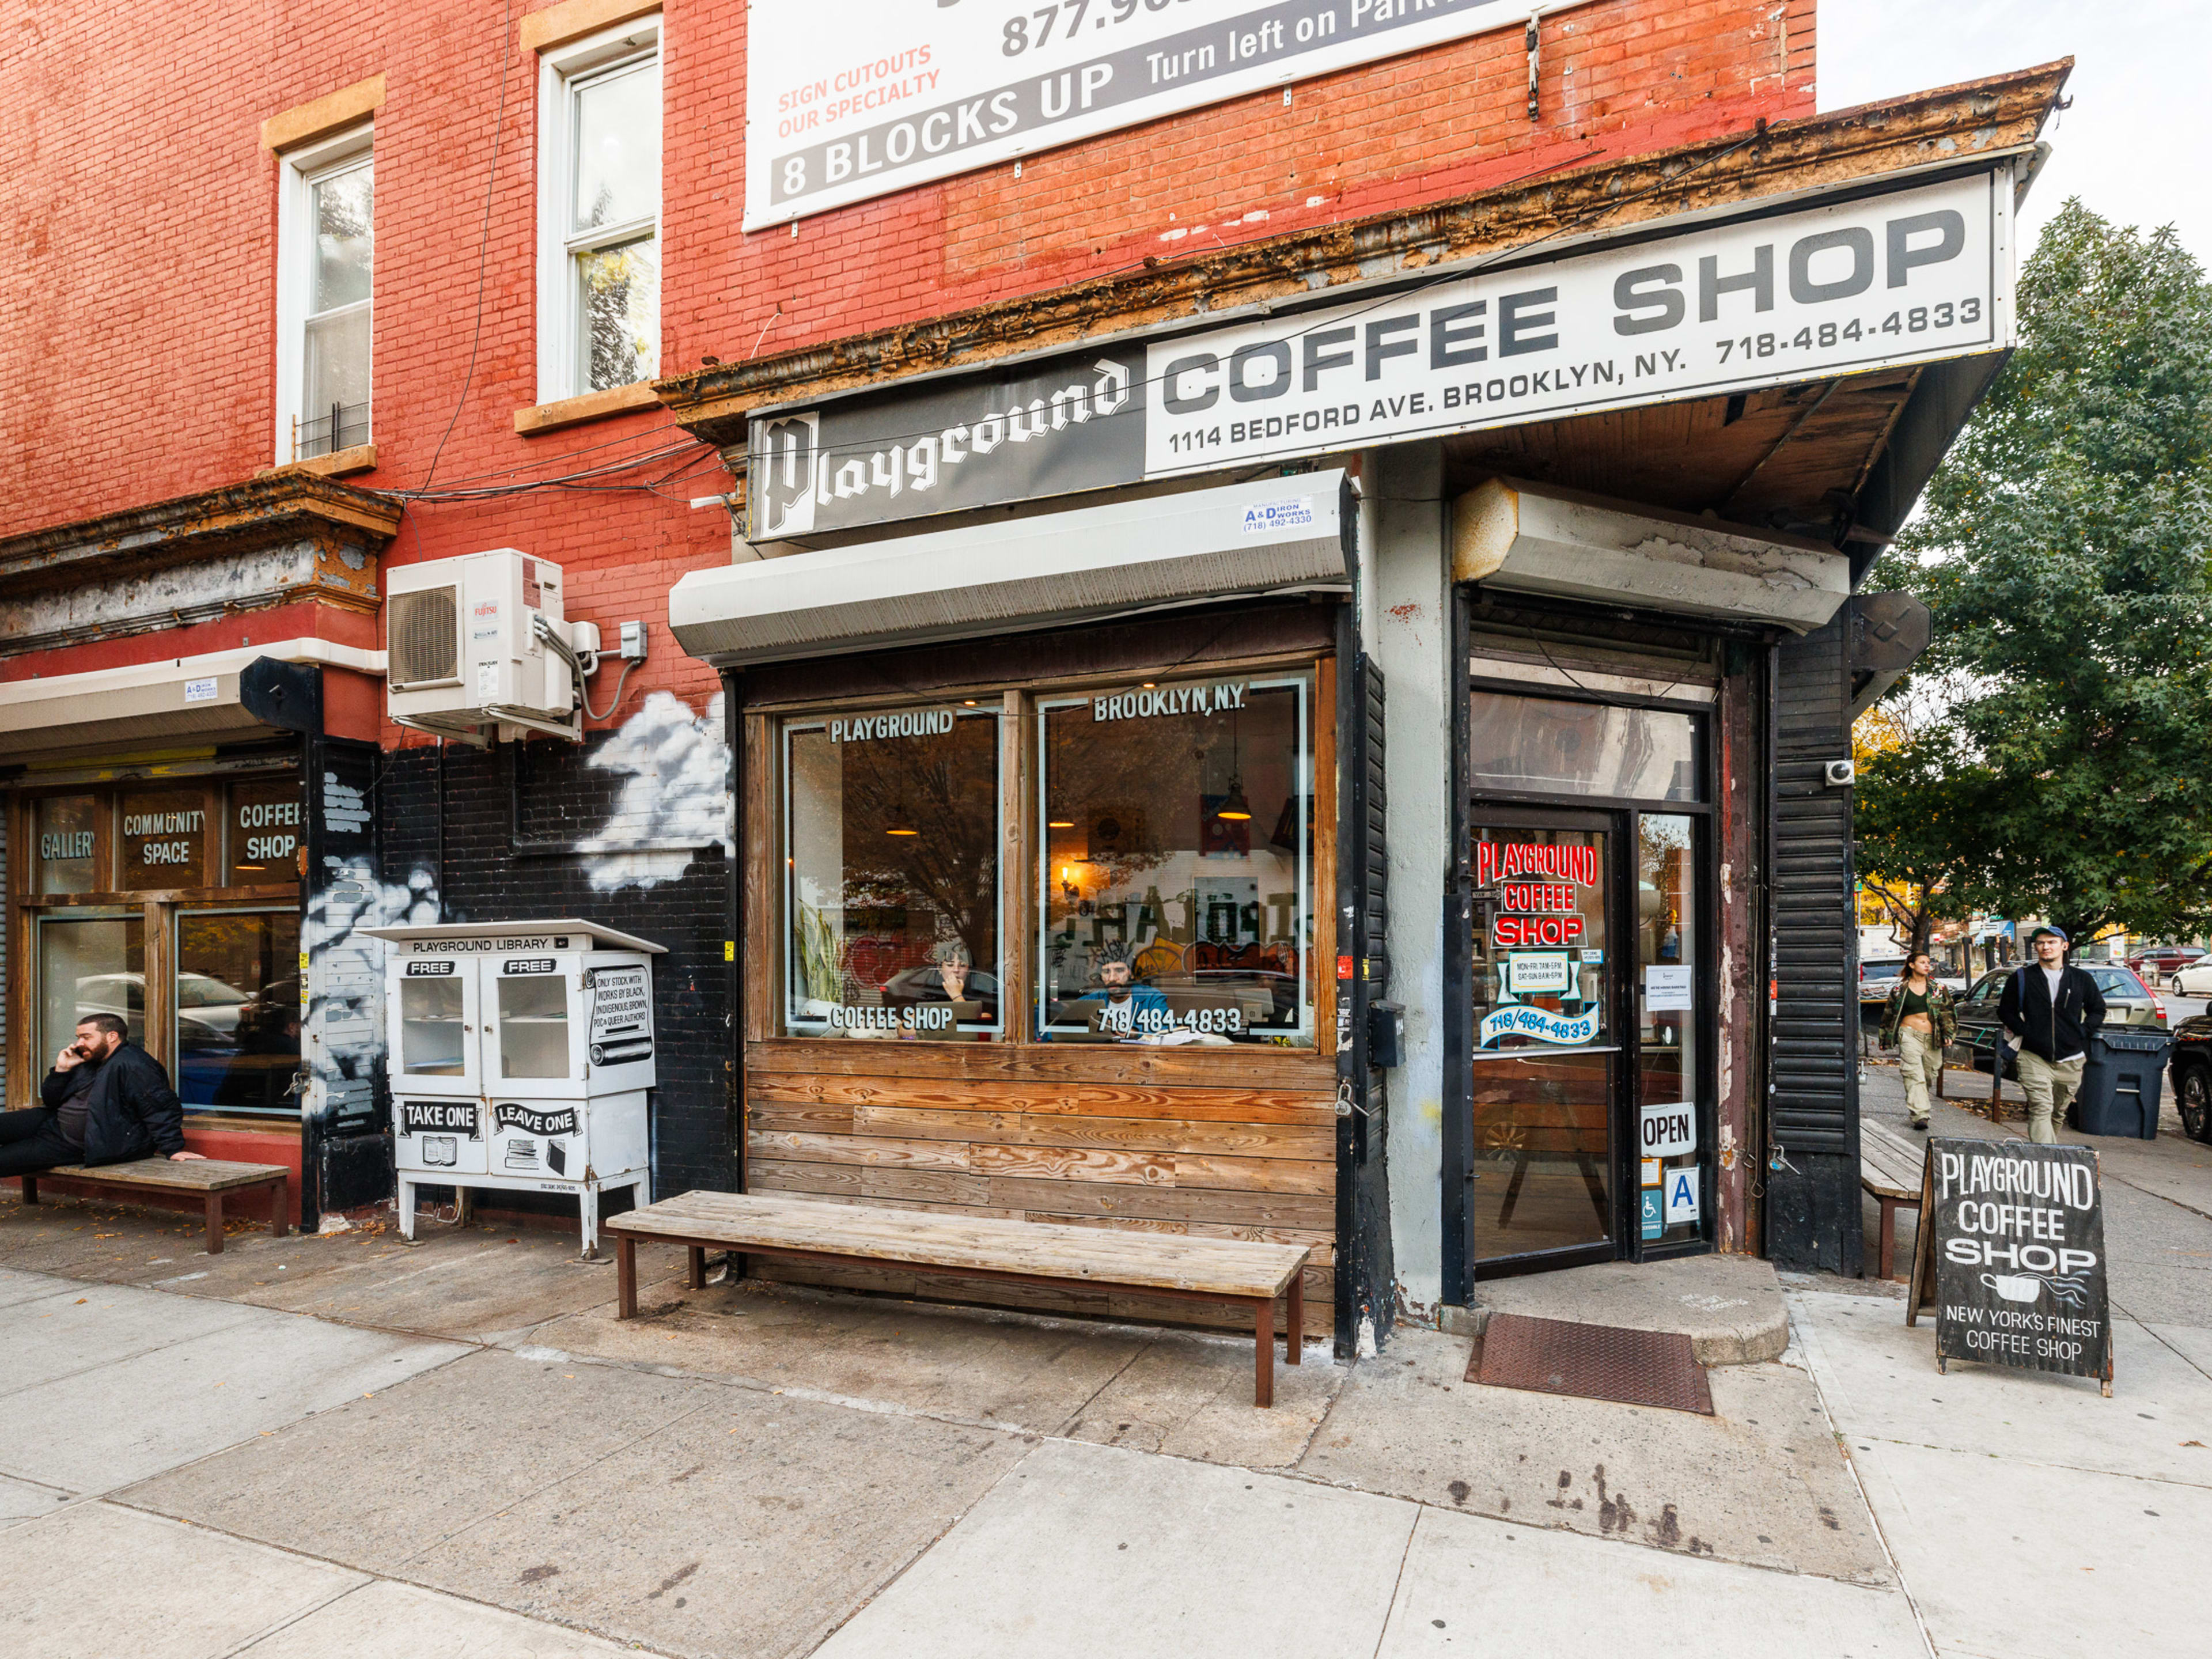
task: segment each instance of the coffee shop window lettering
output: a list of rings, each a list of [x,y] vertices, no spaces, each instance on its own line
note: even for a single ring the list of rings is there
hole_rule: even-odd
[[[1146,683],[1039,702],[1038,1034],[1047,1041],[1211,1046],[1261,1042],[1308,1048],[1314,1043],[1313,927],[1314,798],[1310,677],[1281,677]]]
[[[994,704],[849,710],[787,721],[783,727],[785,895],[784,1029],[787,1034],[860,1040],[981,1042],[998,1040],[1001,1029],[1000,708]]]
[[[129,1020],[131,1037],[165,1061],[188,1109],[268,1113],[295,1113],[301,1000],[297,887],[305,805],[296,774],[271,771],[224,779],[193,778],[62,790],[18,798],[25,844],[15,924],[32,1010],[26,1071],[40,1074],[81,1016],[114,1012]]]

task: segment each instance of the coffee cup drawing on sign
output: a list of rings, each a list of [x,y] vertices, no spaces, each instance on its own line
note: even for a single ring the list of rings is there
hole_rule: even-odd
[[[1986,1287],[1992,1289],[2003,1299],[2017,1303],[2030,1304],[2038,1300],[2042,1286],[2042,1280],[2032,1275],[2002,1275],[1986,1273],[1980,1274],[1981,1283]]]

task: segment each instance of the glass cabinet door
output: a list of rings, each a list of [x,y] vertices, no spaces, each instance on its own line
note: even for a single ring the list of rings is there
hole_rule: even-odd
[[[476,1024],[474,963],[449,959],[410,960],[402,964],[398,991],[400,1039],[398,1067],[401,1087],[422,1088],[432,1079],[447,1080],[436,1093],[471,1090],[474,1073],[472,1038]]]
[[[552,970],[550,963],[545,970],[514,975],[503,971],[495,981],[495,1017],[488,1030],[493,1078],[501,1082],[525,1079],[569,1079],[574,1068],[571,1060],[569,1009],[570,975]]]

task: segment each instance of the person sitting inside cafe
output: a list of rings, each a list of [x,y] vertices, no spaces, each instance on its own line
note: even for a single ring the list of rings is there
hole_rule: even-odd
[[[0,1176],[34,1175],[64,1164],[111,1164],[161,1155],[174,1161],[202,1161],[202,1156],[185,1149],[182,1107],[162,1066],[128,1039],[128,1024],[122,1017],[105,1012],[88,1015],[77,1023],[72,1042],[58,1054],[54,1067],[41,1084],[41,1105],[0,1114]]]
[[[1119,1036],[1142,1036],[1156,1035],[1173,1029],[1174,1021],[1168,1000],[1155,987],[1135,981],[1129,951],[1124,944],[1110,943],[1101,947],[1093,961],[1096,1002],[1091,1024],[1096,1031]]]

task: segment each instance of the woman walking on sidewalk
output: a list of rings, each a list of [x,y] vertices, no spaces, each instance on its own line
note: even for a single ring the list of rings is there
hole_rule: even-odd
[[[1912,955],[1889,997],[1880,1033],[1881,1047],[1899,1049],[1911,1127],[1925,1131],[1929,1126],[1931,1083],[1939,1086],[1945,1048],[1956,1035],[1953,994],[1933,978],[1934,958],[1923,951]]]

